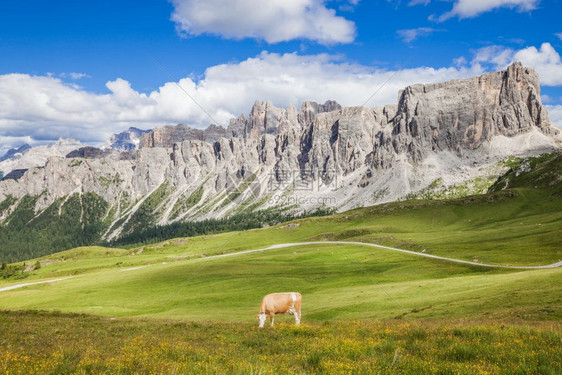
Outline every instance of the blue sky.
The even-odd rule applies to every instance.
[[[211,115],[216,122],[226,125],[231,117],[248,112],[254,100],[271,100],[278,106],[299,105],[302,101],[335,99],[346,105],[360,105],[388,79],[390,80],[368,105],[394,104],[399,88],[409,84],[440,81],[471,76],[502,68],[518,58],[541,73],[543,99],[550,109],[552,120],[562,126],[562,27],[559,20],[562,9],[562,0],[432,0],[380,1],[370,0],[249,0],[97,1],[2,1],[0,7],[0,149],[24,143],[42,143],[64,137],[73,137],[91,143],[101,142],[111,134],[133,126],[147,128],[168,123],[186,123],[202,127],[213,121],[192,103],[176,83],[191,94]]]

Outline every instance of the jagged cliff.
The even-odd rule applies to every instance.
[[[50,158],[44,167],[31,168],[20,179],[0,181],[0,203],[7,197],[41,196],[34,205],[38,212],[75,194],[94,193],[107,203],[105,238],[112,239],[143,226],[229,215],[237,212],[284,205],[296,210],[327,206],[343,209],[395,200],[422,190],[439,180],[442,185],[458,184],[489,172],[500,159],[516,154],[524,155],[558,147],[558,131],[550,124],[547,113],[540,100],[539,78],[536,72],[516,63],[504,71],[485,74],[479,77],[436,84],[408,86],[399,95],[398,104],[380,108],[350,107],[344,108],[332,101],[320,104],[305,101],[299,110],[292,106],[286,109],[276,107],[270,102],[256,102],[249,115],[233,119],[226,128],[213,125],[206,130],[194,129],[185,125],[161,127],[142,135],[139,149],[128,154],[110,153],[100,158]],[[1,213],[3,219],[18,206],[16,201]]]

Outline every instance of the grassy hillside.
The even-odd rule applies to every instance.
[[[511,159],[507,161],[511,168],[504,176],[500,177],[490,189],[490,191],[497,191],[509,188],[513,188],[524,187],[536,189],[543,189],[550,192],[551,196],[555,196],[560,197],[562,193],[562,154],[558,153],[552,153],[525,159]]]
[[[460,317],[515,318],[531,320],[562,319],[562,286],[557,282],[562,276],[562,269],[514,271],[458,264],[354,245],[313,245],[281,249],[222,258],[202,258],[187,250],[180,259],[178,254],[165,254],[166,247],[150,250],[144,255],[122,255],[123,250],[108,254],[101,248],[103,257],[82,257],[51,263],[34,272],[25,282],[71,275],[75,276],[65,280],[1,292],[0,309],[53,309],[71,312],[83,312],[109,316],[146,316],[174,318],[250,321],[257,310],[261,296],[274,290],[298,290],[306,297],[302,307],[306,320],[419,317],[430,318]],[[0,288],[22,282],[22,280],[0,283]],[[170,249],[186,245],[181,245],[169,245]]]

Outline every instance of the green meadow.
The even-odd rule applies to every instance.
[[[124,249],[93,247],[79,248],[38,259],[41,268],[1,281],[0,287],[66,277],[70,278],[58,282],[38,284],[0,293],[0,307],[4,309],[35,309],[81,312],[114,317],[136,316],[206,320],[249,321],[253,318],[262,295],[275,290],[298,291],[304,295],[303,314],[308,320],[386,318],[406,316],[436,319],[447,317],[483,317],[549,320],[561,318],[561,268],[530,270],[510,270],[461,264],[357,245],[343,244],[318,244],[278,249],[219,258],[211,256],[267,247],[276,244],[309,241],[334,240],[366,242],[393,246],[414,251],[485,263],[522,266],[551,264],[561,260],[562,226],[561,200],[540,199],[546,192],[539,190],[520,189],[450,201],[410,201],[360,209],[326,217],[307,218],[268,228],[172,240],[154,245]],[[37,259],[26,262],[35,265]]]

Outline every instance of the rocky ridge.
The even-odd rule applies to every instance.
[[[0,171],[7,175],[14,169],[23,170],[36,167],[41,167],[45,165],[50,157],[62,157],[84,145],[78,141],[73,139],[66,139],[62,138],[57,141],[47,145],[32,147],[24,145],[19,148],[12,153],[6,154],[4,160],[0,160]]]
[[[256,102],[249,114],[232,120],[226,128],[213,125],[203,131],[185,125],[160,127],[142,135],[134,157],[124,158],[118,153],[110,153],[101,158],[49,158],[44,167],[30,169],[18,180],[0,181],[0,202],[9,195],[19,198],[29,195],[44,195],[35,205],[38,212],[57,201],[72,194],[95,193],[109,203],[107,216],[111,219],[103,238],[112,239],[145,225],[165,224],[177,221],[226,216],[237,212],[277,206],[298,210],[329,206],[340,210],[395,200],[426,188],[437,180],[444,184],[455,184],[486,174],[500,174],[498,161],[514,154],[526,155],[548,151],[559,146],[558,130],[549,122],[547,111],[541,104],[539,78],[536,72],[517,63],[500,72],[489,73],[478,77],[435,84],[409,86],[400,93],[398,104],[377,108],[343,107],[332,101],[321,104],[306,101],[298,111],[295,107],[277,108],[270,102]]]

